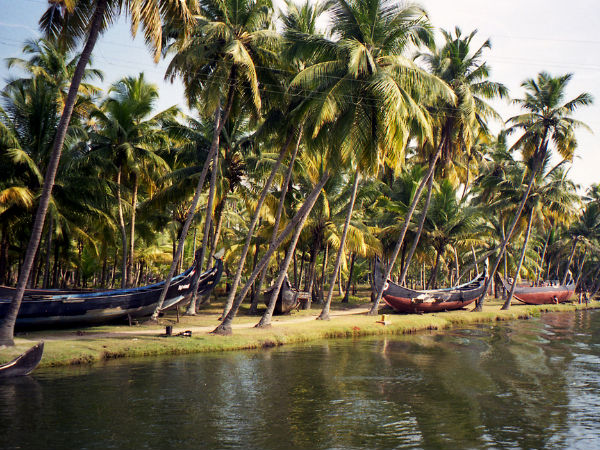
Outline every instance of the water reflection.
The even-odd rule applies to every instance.
[[[573,314],[548,314],[539,319],[439,333],[393,338],[337,341],[258,352],[246,352],[110,363],[101,367],[40,371],[32,378],[0,384],[0,448],[206,448],[320,449],[331,448],[591,448],[600,447],[598,415],[600,392],[598,368],[600,360],[600,313],[584,312]]]

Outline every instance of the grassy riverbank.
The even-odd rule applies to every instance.
[[[107,326],[63,330],[41,331],[18,333],[15,347],[0,349],[0,362],[7,361],[39,340],[45,340],[45,353],[40,366],[44,367],[94,363],[116,358],[252,349],[324,339],[359,336],[414,333],[423,330],[437,330],[480,323],[529,318],[548,311],[571,311],[600,308],[600,302],[592,302],[587,305],[569,304],[536,306],[516,304],[507,311],[501,311],[497,302],[489,302],[481,313],[466,310],[422,315],[406,315],[390,314],[386,317],[390,323],[385,325],[378,323],[382,316],[366,316],[368,303],[357,301],[346,306],[335,302],[332,307],[332,318],[329,322],[315,320],[320,310],[299,311],[288,316],[274,318],[272,328],[260,329],[252,327],[260,318],[243,314],[235,321],[233,335],[225,337],[208,334],[219,324],[220,303],[216,303],[195,317],[182,316],[178,324],[173,313],[161,318],[159,325]],[[173,325],[173,335],[186,330],[192,330],[192,337],[164,337],[165,325]]]

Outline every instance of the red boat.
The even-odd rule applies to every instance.
[[[486,270],[468,283],[450,288],[431,290],[425,290],[419,291],[406,288],[388,280],[383,291],[383,298],[385,302],[397,312],[411,313],[437,312],[454,310],[463,308],[474,302],[484,291],[486,276]],[[374,288],[378,289],[384,281],[384,274],[381,269],[379,261],[377,261],[375,267],[374,281],[375,285]]]
[[[549,304],[554,304],[569,301],[573,295],[575,290],[575,284],[572,282],[566,285],[554,284],[556,285],[548,284],[541,286],[530,286],[516,285],[514,292],[514,297],[521,302],[534,305]],[[505,290],[509,291],[513,286],[501,277],[500,278]]]

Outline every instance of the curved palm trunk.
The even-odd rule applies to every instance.
[[[523,210],[532,188],[535,182],[535,178],[539,169],[539,164],[535,164],[535,168],[532,172],[527,188],[516,211],[512,222],[504,238],[500,248],[499,253],[493,266],[488,276],[483,292],[477,301],[474,311],[481,311],[484,301],[486,295],[506,249],[508,243],[516,227],[518,221]]]
[[[189,209],[187,213],[185,222],[181,231],[176,251],[168,274],[156,308],[151,317],[150,321],[156,321],[165,299],[170,284],[182,255],[185,241],[187,234],[196,210],[209,167],[217,152],[219,144],[221,131],[230,112],[234,97],[230,94],[228,104],[223,118],[221,118],[220,105],[218,103],[215,113],[213,137],[210,150],[204,165]]]
[[[212,212],[216,186],[216,176],[218,163],[219,153],[217,148],[213,160],[208,203],[206,209],[202,245],[199,258],[198,257],[197,266],[198,274],[202,273],[203,269],[203,264],[208,243],[208,238],[212,217]],[[196,315],[197,295],[197,291],[201,278],[198,276],[195,281],[194,288],[192,291],[192,297],[185,315]]]
[[[235,300],[226,316],[223,318],[223,322],[213,331],[214,334],[229,335],[232,333],[231,324],[241,304],[251,287],[260,272],[268,262],[272,255],[283,242],[291,232],[304,218],[304,216],[309,214],[329,177],[329,173],[325,173],[306,199],[304,203],[275,241],[268,249],[259,262]]]
[[[512,300],[517,283],[517,279],[519,275],[524,259],[530,235],[533,218],[534,212],[533,208],[529,215],[529,219],[524,242],[519,261],[515,273],[514,280],[509,293],[506,300],[501,309],[504,310],[508,310],[510,306],[511,300]]]
[[[342,303],[348,303],[349,299],[349,295],[351,287],[353,273],[355,262],[356,257],[356,253],[354,252],[353,252],[350,259],[351,259],[350,264],[349,273],[344,298],[342,299]]]
[[[291,156],[286,175],[282,188],[280,199],[276,213],[273,231],[269,245],[272,245],[276,239],[285,203],[285,199],[292,177],[294,165],[299,148],[303,129],[301,125],[298,134],[298,138],[293,152]],[[256,295],[252,302],[250,310],[251,313],[255,314],[257,310],[258,301],[261,295],[262,286],[264,282],[268,268],[268,263],[262,271],[258,281],[255,287]]]
[[[545,241],[542,253],[540,259],[540,266],[539,270],[536,275],[535,284],[536,286],[539,285],[539,278],[543,271],[545,257],[547,250],[547,248],[552,230],[550,229],[548,233],[548,235]]]
[[[434,176],[430,176],[428,183],[428,190],[426,199],[420,219],[418,228],[417,233],[410,249],[403,269],[400,277],[399,284],[403,286],[411,262],[419,242],[427,215],[428,210],[432,196]]]
[[[572,247],[565,270],[561,283],[563,285],[565,285],[570,269],[570,268],[579,238],[579,237],[580,236],[576,237],[573,243]]]
[[[290,244],[283,262],[277,279],[267,308],[256,327],[261,328],[269,327],[271,325],[271,321],[276,302],[286,275],[293,255],[300,235],[310,211],[308,211],[300,221],[296,228],[291,240]]]
[[[245,261],[259,216],[262,207],[277,172],[291,144],[294,133],[290,133],[284,146],[281,151],[277,160],[272,169],[268,179],[266,181],[255,209],[254,214],[247,233],[245,243],[241,253],[238,265],[227,300],[226,300],[222,316],[223,317],[227,316],[232,306],[240,282]]]
[[[578,273],[577,278],[575,282],[575,287],[574,291],[577,292],[579,285],[582,280],[582,272],[584,264],[586,259],[587,253],[587,246],[584,250],[581,261],[578,267]]]
[[[139,182],[138,179],[138,175],[134,173],[134,184],[132,196],[132,210],[131,215],[129,252],[127,268],[127,285],[131,286],[135,284],[135,282],[132,278],[132,268],[134,265],[134,251],[135,229],[136,210],[138,189]]]
[[[355,176],[350,200],[348,205],[348,209],[339,248],[337,253],[332,275],[331,276],[330,283],[325,303],[320,314],[316,320],[329,320],[330,316],[329,314],[331,301],[336,280],[339,270],[350,223],[356,197],[358,185],[360,178],[360,173],[357,169]]]
[[[120,227],[123,254],[121,268],[122,272],[121,287],[122,289],[126,287],[127,283],[127,265],[128,253],[127,236],[123,213],[122,202],[121,188],[122,166],[119,166],[116,183],[117,183],[117,197],[118,207],[119,229]]]
[[[443,137],[430,163],[430,166],[426,175],[421,182],[418,187],[413,200],[405,218],[405,221],[391,258],[390,263],[387,268],[384,279],[387,280],[390,276],[399,253],[404,241],[405,236],[418,202],[422,194],[425,185],[433,175],[434,170],[443,148],[445,140]],[[373,304],[368,314],[373,315],[377,314],[379,305],[381,301],[385,283],[382,283],[376,294]]]
[[[86,43],[77,64],[57,130],[50,158],[45,176],[40,200],[23,264],[20,271],[16,292],[6,315],[0,322],[0,345],[14,345],[14,326],[31,270],[36,252],[39,245],[46,215],[67,129],[72,115],[78,92],[84,73],[87,64],[98,37],[104,14],[108,4],[108,0],[97,0],[96,5],[90,24],[90,28]]]

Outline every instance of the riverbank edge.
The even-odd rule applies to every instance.
[[[266,330],[248,327],[234,329],[233,336],[217,336],[204,332],[194,332],[192,337],[164,337],[164,328],[139,327],[139,334],[134,330],[126,333],[112,332],[84,333],[80,336],[53,337],[51,332],[38,332],[18,338],[13,352],[26,349],[39,340],[45,340],[45,354],[38,368],[95,364],[114,359],[242,350],[250,350],[329,339],[384,335],[401,335],[433,330],[444,330],[478,324],[512,320],[526,320],[548,312],[573,312],[590,309],[600,309],[600,301],[587,304],[535,305],[513,305],[508,312],[489,306],[482,312],[458,311],[418,315],[401,315],[391,314],[386,316],[388,323],[382,325],[380,316],[369,316],[365,314],[350,314],[337,316],[328,321],[316,320],[309,316],[303,322],[282,319]],[[11,359],[4,356],[2,362]]]

